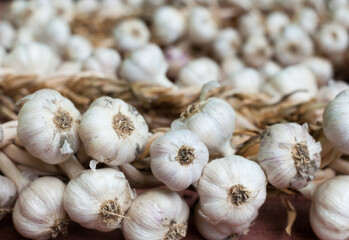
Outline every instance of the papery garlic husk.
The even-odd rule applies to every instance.
[[[143,117],[134,107],[119,99],[114,99],[110,97],[101,97],[92,102],[92,103],[86,112],[83,114],[79,130],[79,134],[88,155],[100,162],[102,162],[113,166],[134,161],[142,151],[148,140],[148,127]]]
[[[117,49],[122,52],[129,52],[143,47],[147,45],[150,39],[150,33],[147,27],[143,21],[139,19],[129,19],[121,22],[113,29],[113,34]]]
[[[309,181],[313,180],[316,172],[320,166],[321,158],[320,153],[322,149],[320,142],[316,142],[312,136],[308,132],[308,128],[307,124],[302,125],[302,126],[296,123],[284,123],[273,125],[263,132],[258,153],[258,161],[259,163],[266,173],[269,182],[274,186],[278,188],[288,188],[299,189],[305,187]]]
[[[86,70],[91,70],[105,73],[112,76],[116,76],[117,72],[118,69],[121,63],[121,57],[119,53],[113,49],[111,48],[100,47],[95,49],[93,53],[84,63],[83,68]]]
[[[190,57],[188,53],[183,49],[180,47],[173,46],[173,47],[166,48],[164,51],[165,59],[166,57],[166,62],[168,63],[169,67],[167,75],[169,76],[169,78],[173,79],[177,78],[179,71],[190,61]]]
[[[223,76],[226,77],[232,75],[237,72],[245,68],[245,64],[237,57],[231,57],[224,59],[221,64],[221,68],[223,73]]]
[[[0,45],[6,49],[10,49],[12,46],[16,36],[16,31],[10,23],[6,21],[0,21]]]
[[[258,93],[260,90],[261,86],[263,83],[263,78],[259,73],[258,71],[252,68],[245,68],[241,70],[240,70],[224,79],[223,83],[221,84],[231,86],[238,92],[247,93]]]
[[[329,80],[333,78],[334,72],[332,63],[328,60],[324,58],[318,57],[311,57],[307,59],[306,59],[299,64],[306,66],[310,71],[312,71],[315,76],[317,80],[318,86],[321,86],[326,85]]]
[[[291,101],[300,102],[307,101],[316,96],[317,90],[318,90],[317,85],[316,79],[313,73],[307,68],[299,65],[296,65],[285,68],[268,81],[262,85],[261,91],[271,96],[276,100],[280,99],[285,95],[289,94],[296,91],[300,91],[291,95],[289,98]]]
[[[161,188],[153,189],[137,197],[133,202],[124,219],[122,228],[123,234],[126,240],[139,240],[150,239],[155,240],[170,239],[174,239],[178,240],[184,238],[186,235],[188,225],[189,209],[188,205],[180,196],[180,195],[167,189]]]
[[[7,213],[11,212],[11,209],[16,199],[17,194],[17,190],[16,187],[12,181],[8,178],[1,175],[0,176],[0,221],[4,218]]]
[[[289,17],[285,13],[277,11],[273,11],[275,12],[271,12],[267,17],[265,21],[265,25],[268,36],[274,41],[282,35],[283,30],[290,22],[290,21]]]
[[[59,64],[60,61],[57,55],[46,45],[39,43],[34,42],[26,44],[19,45],[12,50],[6,57],[4,65],[13,69],[17,72],[21,74],[36,74],[42,77],[53,73]]]
[[[180,129],[188,129],[196,133],[200,139],[207,147],[211,151],[220,151],[224,156],[235,154],[230,144],[230,142],[235,126],[235,112],[231,106],[224,100],[217,98],[208,98],[207,100],[190,105],[186,111],[182,113],[180,118],[172,122],[171,127],[173,130]]]
[[[347,30],[341,25],[333,22],[334,23],[327,23],[321,26],[321,27],[316,38],[320,51],[324,53],[329,56],[339,55],[343,54],[341,53],[346,50],[349,44],[349,38]]]
[[[312,197],[312,202],[310,212],[310,222],[313,230],[319,239],[325,240],[329,239],[334,240],[349,239],[348,218],[349,208],[347,202],[349,197],[347,189],[349,188],[349,176],[337,176],[324,182],[316,188],[314,195]]]
[[[151,161],[151,169],[153,174],[157,179],[166,184],[168,188],[174,191],[180,191],[184,190],[199,179],[200,176],[204,167],[208,162],[209,154],[208,150],[204,143],[202,143],[197,135],[193,132],[189,130],[184,129],[182,130],[172,130],[157,138],[151,145],[150,151]]]
[[[130,82],[149,82],[157,84],[166,87],[173,87],[174,85],[171,81],[167,79],[166,74],[167,68],[168,70],[168,65],[166,61],[162,51],[158,46],[153,44],[150,44],[146,46],[137,50],[133,51],[129,57],[124,60],[121,66],[121,76]]]
[[[197,189],[200,199],[200,204],[204,212],[210,220],[214,223],[224,222],[233,225],[240,225],[249,223],[255,218],[259,208],[265,201],[266,197],[266,189],[267,181],[264,173],[261,167],[256,163],[240,156],[235,155],[218,159],[210,162],[205,168],[202,175],[199,180]]]
[[[76,61],[83,61],[87,59],[91,55],[93,51],[93,47],[89,40],[86,38],[82,36],[78,35],[72,35],[66,45],[65,52],[66,55],[69,60]]]
[[[334,99],[338,94],[344,90],[345,90],[349,89],[349,84],[343,81],[333,80],[329,80],[327,85],[323,86],[320,88],[316,97],[317,101],[323,103],[328,103]]]
[[[79,14],[85,14],[94,12],[98,10],[100,6],[100,2],[97,0],[80,0],[76,2],[75,7],[75,12]]]
[[[261,12],[257,10],[252,10],[247,13],[239,18],[238,21],[238,28],[240,33],[244,38],[248,38],[250,36],[257,35],[255,36],[262,35],[265,33],[265,32],[263,20],[263,16]]]
[[[199,46],[206,45],[212,42],[217,34],[218,28],[217,24],[210,10],[204,7],[200,6],[196,6],[190,11],[189,16],[187,29],[187,33],[189,41],[194,44]]]
[[[56,164],[66,160],[79,149],[80,143],[78,132],[78,128],[81,117],[80,113],[75,107],[73,103],[55,90],[49,89],[42,89],[19,100],[19,103],[24,103],[19,112],[18,117],[18,129],[17,127],[18,137],[23,145],[29,153],[47,163]]]
[[[349,5],[347,5],[347,6],[334,9],[332,12],[332,19],[336,22],[342,25],[343,26],[348,30],[349,28]]]
[[[70,219],[84,227],[90,229],[95,229],[104,232],[108,232],[120,227],[123,220],[128,209],[131,205],[132,201],[135,197],[135,193],[130,187],[123,173],[114,169],[108,168],[102,169],[88,170],[78,173],[78,175],[69,182],[64,193],[64,207],[68,214]]]
[[[272,55],[272,49],[269,45],[268,40],[263,36],[252,36],[248,38],[243,46],[242,51],[242,57],[245,63],[250,66],[256,68],[260,67],[270,59]]]
[[[213,81],[220,81],[220,69],[217,63],[209,58],[205,57],[201,57],[203,58],[198,58],[190,62],[179,71],[178,78],[176,82],[179,86],[183,87],[188,86],[202,86],[206,83]]]
[[[280,72],[282,68],[275,62],[273,61],[269,61],[264,64],[264,65],[259,68],[259,72],[263,78],[267,80],[275,76],[276,74]]]
[[[226,28],[221,30],[217,33],[217,34],[212,44],[212,49],[214,54],[217,58],[221,60],[226,59],[226,58],[235,56],[238,52],[241,44],[241,39],[240,35],[238,31],[232,28]]]
[[[166,45],[170,44],[174,42],[180,38],[183,34],[185,30],[185,20],[184,16],[180,11],[175,8],[171,6],[162,6],[156,10],[153,16],[152,21],[152,27],[154,36],[159,43]]]
[[[348,133],[349,127],[347,119],[349,112],[347,108],[348,101],[349,97],[349,90],[345,90],[338,94],[335,99],[330,102],[325,109],[323,116],[323,129],[326,136],[335,147],[342,152],[349,154],[349,150],[348,143],[349,145]]]
[[[12,216],[14,225],[17,231],[24,237],[34,239],[43,240],[56,237],[61,234],[65,236],[68,232],[67,228],[69,223],[69,220],[63,208],[63,195],[66,185],[60,180],[53,177],[41,177],[33,182],[21,192],[14,208]]]

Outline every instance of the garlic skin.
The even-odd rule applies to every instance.
[[[258,93],[263,83],[263,79],[261,75],[260,75],[258,71],[252,68],[245,68],[227,77],[223,82],[224,85],[233,86],[234,88],[237,92],[248,93]]]
[[[324,58],[318,57],[311,57],[307,59],[306,59],[299,64],[306,66],[310,71],[312,71],[317,80],[318,86],[321,86],[326,85],[329,80],[333,78],[334,72],[332,63],[328,60]]]
[[[346,119],[348,118],[347,104],[349,97],[349,90],[345,90],[338,94],[335,99],[330,102],[325,109],[323,116],[323,129],[326,136],[335,147],[339,150],[344,153],[349,153],[348,142],[349,142],[348,137],[348,131],[349,127]]]
[[[21,74],[35,74],[43,77],[48,75],[54,72],[58,65],[60,61],[58,57],[49,47],[45,45],[40,43],[33,42],[26,44],[20,45],[16,47],[8,54],[6,59],[4,65],[13,69],[17,72]]]
[[[215,56],[220,60],[235,56],[237,53],[241,45],[241,39],[240,35],[238,31],[232,28],[227,28],[220,30],[217,34],[212,44],[212,49]]]
[[[310,212],[310,222],[313,230],[316,234],[319,239],[325,240],[327,239],[340,240],[349,238],[348,221],[348,215],[349,209],[346,201],[349,197],[347,190],[349,186],[349,176],[337,176],[324,182],[317,187],[314,194],[312,198],[312,202]]]
[[[251,10],[246,14],[242,16],[238,19],[238,28],[241,35],[245,38],[247,38],[251,36],[256,36],[263,35],[265,32],[262,13],[257,10]]]
[[[270,59],[272,55],[272,49],[269,45],[268,40],[263,36],[252,36],[248,38],[243,46],[242,51],[242,57],[245,63],[250,66],[253,67],[258,68],[260,67]]]
[[[208,163],[209,153],[207,148],[204,143],[202,143],[197,135],[193,132],[189,130],[184,129],[182,130],[172,130],[157,138],[151,145],[150,151],[151,161],[151,169],[153,174],[157,179],[166,184],[168,188],[174,191],[180,191],[184,190],[200,178],[204,166]]]
[[[34,239],[43,240],[56,237],[60,234],[65,236],[68,232],[67,228],[69,221],[63,207],[63,195],[66,185],[60,180],[53,177],[41,177],[33,182],[21,192],[14,208],[12,216],[13,222],[16,229],[23,237]]]
[[[157,41],[162,44],[167,45],[172,43],[179,39],[183,34],[185,30],[185,19],[181,12],[175,8],[170,6],[162,6],[156,10],[153,16],[152,23],[152,27],[154,36]]]
[[[230,139],[232,136],[235,126],[235,112],[231,106],[224,100],[217,98],[210,98],[204,101],[190,105],[187,110],[188,111],[182,113],[180,118],[172,122],[171,129],[175,130],[178,129],[189,129],[197,134],[202,142],[206,145],[210,152],[213,151],[220,151],[224,156],[234,154],[234,150],[230,147]]]
[[[296,24],[300,25],[307,33],[311,35],[315,33],[319,24],[319,17],[314,9],[309,7],[303,7],[297,15],[295,20]]]
[[[78,132],[78,128],[81,118],[80,113],[75,107],[72,102],[55,90],[49,89],[42,89],[19,100],[19,103],[24,103],[19,112],[18,117],[18,128],[17,126],[18,137],[28,152],[35,157],[36,157],[49,164],[56,164],[66,160],[79,149],[80,143]]]
[[[16,36],[16,31],[10,23],[6,21],[0,21],[0,45],[6,49],[10,49],[12,46]]]
[[[349,89],[349,85],[345,82],[336,80],[329,80],[327,85],[323,86],[320,88],[316,97],[318,102],[324,103],[328,103],[334,99],[338,94],[344,90],[345,90]]]
[[[185,238],[188,224],[189,210],[188,204],[180,197],[180,195],[167,189],[159,189],[152,189],[136,198],[133,202],[124,219],[122,228],[123,234],[126,240],[136,240],[151,239],[155,240],[168,239],[180,239]]]
[[[69,40],[66,45],[65,53],[68,59],[72,61],[83,61],[87,59],[91,55],[93,51],[93,47],[89,40],[86,38],[82,36],[78,35],[73,35]]]
[[[190,86],[201,86],[208,82],[213,81],[220,81],[220,68],[216,62],[206,57],[202,57],[191,61],[179,71],[178,78],[176,82],[179,86],[183,87]]]
[[[121,76],[130,82],[150,82],[166,87],[172,87],[175,85],[170,81],[166,78],[166,72],[168,68],[168,65],[162,51],[158,46],[153,44],[149,44],[149,45],[134,51],[130,55],[130,56],[123,61],[121,67]]]
[[[189,40],[192,44],[202,46],[211,43],[214,39],[218,31],[218,27],[216,22],[211,12],[206,8],[201,6],[197,6],[192,9],[189,14],[187,34]]]
[[[328,23],[323,25],[322,26],[318,33],[317,40],[319,47],[320,50],[325,54],[331,57],[335,55],[341,55],[343,51],[347,49],[349,42],[349,38],[347,30],[341,25],[337,23]]]
[[[309,181],[313,180],[316,172],[320,166],[321,158],[320,153],[322,149],[320,142],[316,142],[312,136],[308,132],[308,126],[305,124],[301,126],[301,125],[294,123],[282,123],[280,124],[274,124],[264,131],[260,143],[260,147],[258,153],[258,161],[260,165],[266,173],[269,182],[274,186],[278,188],[288,188],[299,189],[305,187]]]
[[[316,79],[313,73],[307,68],[299,65],[296,65],[285,68],[268,81],[262,85],[261,91],[271,96],[276,100],[280,99],[285,95],[289,94],[295,91],[301,91],[291,95],[289,98],[292,101],[302,102],[303,101],[307,101],[316,96],[317,91],[318,91]]]
[[[245,64],[237,57],[231,57],[224,59],[221,64],[221,68],[223,73],[223,76],[226,77],[232,75],[241,70],[245,68]]]
[[[262,66],[258,69],[260,74],[261,74],[263,78],[267,80],[268,79],[272,78],[274,76],[282,70],[281,68],[276,62],[272,61],[268,61]]]
[[[117,49],[121,52],[129,52],[144,47],[149,43],[150,37],[150,33],[147,27],[144,22],[138,19],[128,19],[130,20],[125,20],[121,22],[117,25],[113,31],[114,40],[116,44]]]
[[[131,189],[123,173],[114,169],[108,168],[103,169],[87,170],[81,172],[69,182],[64,193],[64,197],[63,201],[64,207],[68,214],[70,219],[78,223],[85,228],[99,230],[97,231],[108,232],[120,227],[125,214],[128,209],[131,205],[132,201],[135,197],[135,193]]]
[[[15,184],[8,178],[1,175],[0,176],[0,221],[4,218],[7,213],[10,212],[17,195],[17,190]]]
[[[83,65],[83,69],[87,70],[91,70],[105,73],[112,76],[116,76],[117,71],[121,63],[121,57],[119,53],[113,49],[111,48],[100,47],[95,49],[92,55],[85,61]]]
[[[266,190],[267,180],[261,167],[257,163],[236,155],[218,159],[210,162],[205,168],[202,175],[198,183],[198,187],[197,191],[200,198],[200,204],[204,212],[210,220],[214,223],[224,222],[233,225],[240,225],[249,223],[254,219],[259,208],[265,201],[266,197]]]
[[[279,37],[282,35],[283,30],[290,22],[290,20],[286,13],[275,11],[268,15],[265,21],[265,25],[267,33],[270,39],[271,39],[274,41]]]
[[[87,111],[83,114],[79,130],[79,134],[88,155],[100,162],[113,166],[134,161],[148,142],[148,127],[143,117],[134,107],[119,99],[114,99],[110,97],[100,97],[93,101]]]

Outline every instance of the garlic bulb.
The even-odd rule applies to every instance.
[[[311,57],[307,59],[306,59],[299,64],[306,66],[310,71],[312,71],[317,80],[318,86],[322,86],[327,84],[327,83],[333,76],[334,72],[332,64],[330,61],[324,58],[318,57]]]
[[[258,161],[259,163],[266,173],[269,182],[274,186],[278,188],[289,188],[297,189],[305,187],[309,181],[313,180],[316,172],[320,168],[321,155],[320,157],[321,148],[321,144],[315,141],[313,137],[308,132],[308,126],[305,124],[301,126],[301,125],[294,123],[284,123],[273,125],[263,132],[260,143],[260,147],[258,153]]]
[[[79,14],[84,14],[94,12],[98,10],[99,8],[99,4],[100,4],[98,0],[80,0],[76,2],[75,7],[75,11]]]
[[[230,144],[230,139],[233,133],[235,125],[235,113],[232,107],[224,100],[217,98],[209,98],[206,100],[190,105],[186,111],[182,113],[180,118],[176,120],[170,125],[173,130],[180,129],[188,129],[196,133],[200,139],[207,147],[211,151],[220,151],[224,156],[235,154]]]
[[[263,16],[260,11],[255,10],[251,10],[246,14],[242,16],[238,19],[238,28],[241,35],[245,38],[255,35],[263,35],[265,31],[264,26],[263,20]]]
[[[338,23],[345,27],[348,31],[349,27],[349,16],[348,18],[349,12],[349,4],[348,6],[337,8],[333,10],[332,15],[333,20]]]
[[[226,77],[232,75],[237,72],[245,68],[245,66],[243,62],[237,57],[231,57],[224,59],[221,64],[222,71],[225,78]]]
[[[200,199],[200,204],[204,212],[210,220],[214,223],[224,222],[233,225],[240,225],[249,223],[255,218],[259,208],[264,202],[266,198],[266,190],[267,180],[261,167],[256,163],[240,156],[235,155],[211,161],[205,168],[202,175],[199,180],[197,189]]]
[[[244,68],[229,76],[223,81],[223,84],[226,85],[233,86],[236,91],[244,93],[258,93],[260,90],[261,86],[263,83],[263,79],[261,75],[260,75],[258,71],[252,68]]]
[[[303,3],[304,5],[305,0],[297,0],[289,1],[279,0],[275,0],[275,4],[280,7],[287,11],[294,12],[298,11],[303,8]]]
[[[264,65],[259,68],[259,72],[262,76],[265,79],[269,79],[271,78],[281,71],[281,67],[275,62],[273,61],[269,61],[264,64]]]
[[[18,27],[18,26],[22,25],[21,23],[22,17],[25,13],[25,12],[28,7],[28,2],[26,1],[12,1],[8,8],[8,9],[5,13],[6,15],[6,19],[16,26]]]
[[[34,33],[32,29],[24,26],[17,29],[15,41],[12,44],[12,49],[13,49],[20,45],[35,42],[34,38]]]
[[[223,1],[229,6],[236,7],[237,9],[246,11],[251,9],[253,6],[254,2],[253,1],[255,0],[247,0],[243,1],[237,0],[225,0],[227,1]]]
[[[217,24],[211,12],[206,8],[201,6],[197,6],[192,9],[189,14],[188,25],[188,33],[187,31],[189,41],[194,44],[197,45],[206,45],[212,42],[217,34],[218,28]]]
[[[18,114],[18,129],[17,127],[18,136],[26,150],[32,155],[47,163],[56,164],[66,160],[77,151],[80,145],[80,142],[78,134],[78,128],[81,118],[80,113],[75,107],[72,102],[55,90],[47,89],[42,89],[21,99],[19,102],[24,103]]]
[[[101,47],[95,49],[93,53],[84,63],[83,68],[87,70],[99,71],[112,76],[115,76],[119,67],[121,63],[121,57],[119,53],[113,49],[109,48]]]
[[[0,148],[2,148],[14,141],[14,140],[17,136],[17,131],[18,121],[16,120],[12,120],[14,121],[9,121],[2,124],[0,124]]]
[[[348,83],[341,81],[339,81],[329,80],[327,85],[323,86],[320,88],[316,97],[318,102],[327,103],[328,103],[334,99],[338,94],[344,90],[345,90],[349,89],[349,87]]]
[[[35,33],[39,33],[44,27],[52,18],[54,15],[53,7],[52,6],[51,1],[27,1],[27,5],[24,12],[20,17],[20,25],[30,27]]]
[[[348,125],[347,121],[348,111],[346,106],[349,98],[349,90],[345,90],[338,94],[335,99],[330,102],[325,109],[323,116],[323,129],[326,136],[335,147],[342,152],[349,153],[348,145],[349,141],[347,133]]]
[[[145,47],[148,43],[150,39],[150,33],[147,27],[144,22],[138,19],[128,19],[130,20],[125,20],[121,22],[117,25],[113,31],[113,34],[117,49],[122,52],[126,52],[133,51],[140,48]]]
[[[5,61],[4,65],[8,67],[12,68],[16,71],[21,74],[36,74],[40,76],[45,76],[51,74],[57,67],[59,63],[59,59],[51,49],[44,44],[38,43],[33,42],[15,47],[8,55]]]
[[[8,178],[1,175],[0,176],[0,221],[4,218],[6,214],[10,212],[17,195],[17,191],[16,187],[12,181]]]
[[[160,48],[157,45],[151,44],[134,51],[133,51],[129,57],[124,60],[121,66],[121,74],[124,78],[130,82],[152,82],[160,85],[166,87],[173,87],[173,83],[168,80],[166,76],[166,72],[168,68],[165,58]]]
[[[136,198],[133,202],[124,219],[122,228],[123,234],[126,240],[137,240],[150,239],[154,240],[169,239],[181,239],[185,237],[187,231],[189,212],[189,208],[187,204],[180,196],[180,195],[167,189],[152,189]]]
[[[232,28],[227,28],[220,30],[217,34],[212,44],[213,53],[218,59],[222,60],[226,58],[235,56],[237,53],[241,44],[241,39],[238,31]]]
[[[92,54],[93,48],[93,47],[89,40],[82,36],[78,35],[73,35],[69,40],[66,45],[65,53],[69,60],[76,61],[83,61],[87,59]]]
[[[252,36],[248,38],[243,46],[242,51],[242,57],[246,64],[252,67],[256,68],[260,67],[270,59],[272,54],[272,49],[269,45],[268,40],[263,36]]]
[[[63,194],[66,186],[61,180],[51,177],[41,177],[33,182],[26,188],[21,193],[15,205],[12,216],[14,225],[17,231],[24,237],[34,239],[43,239],[55,238],[60,234],[67,235],[67,229],[69,221],[63,207]]]
[[[157,138],[151,145],[150,151],[151,161],[151,169],[154,176],[159,180],[166,184],[168,188],[174,191],[180,191],[184,190],[199,179],[200,176],[204,167],[208,162],[209,154],[208,150],[204,143],[201,142],[199,138],[194,132],[184,129],[182,130],[172,130]]]
[[[173,79],[177,78],[179,71],[190,61],[190,57],[188,53],[183,49],[180,47],[173,46],[173,47],[166,48],[164,51],[165,59],[169,66],[169,69],[167,74],[169,78]]]
[[[131,189],[123,173],[119,171],[109,168],[103,168],[105,169],[88,170],[80,172],[78,175],[69,182],[64,193],[64,199],[63,201],[64,207],[68,214],[70,219],[89,229],[95,229],[104,232],[108,232],[121,227],[121,223],[125,216],[124,215],[130,206],[132,201],[135,197],[135,193]]]
[[[185,30],[185,19],[181,12],[175,8],[171,6],[162,6],[156,10],[153,16],[152,23],[152,27],[154,36],[159,43],[166,45],[170,44],[174,42],[182,36]]]
[[[202,57],[191,61],[179,71],[178,78],[176,83],[180,86],[184,87],[185,86],[201,86],[211,81],[220,81],[220,68],[216,62],[206,57]]]
[[[275,6],[275,0],[253,0],[253,3],[256,8],[261,10],[264,11],[270,11],[275,10],[273,9],[277,6]]]
[[[345,200],[349,198],[347,190],[349,186],[349,176],[337,176],[324,182],[317,187],[313,196],[312,197],[312,201],[310,213],[310,222],[313,230],[316,234],[319,239],[325,240],[327,239],[336,240],[349,239],[348,220],[348,214],[349,210],[348,205]]]
[[[0,21],[0,45],[6,49],[10,49],[12,46],[16,36],[16,32],[12,25],[9,22],[5,21]]]
[[[83,114],[79,130],[79,134],[88,155],[100,162],[110,165],[120,165],[135,160],[147,143],[148,137],[148,127],[143,117],[134,107],[119,99],[115,99],[108,97],[101,97],[92,102],[92,103],[86,112]]]
[[[307,7],[305,7],[301,9],[296,18],[296,23],[300,25],[307,33],[311,35],[315,33],[319,24],[319,17],[314,9]]]
[[[262,85],[261,91],[271,96],[276,100],[280,99],[285,95],[289,94],[296,91],[300,91],[293,94],[289,98],[290,100],[295,101],[307,101],[316,96],[317,90],[317,86],[316,79],[314,75],[310,70],[303,66],[296,65],[285,68],[268,81]]]
[[[324,53],[329,56],[338,55],[336,54],[341,55],[343,51],[345,51],[347,48],[349,44],[349,38],[347,30],[342,26],[336,23],[326,23],[328,24],[323,24],[318,33],[317,39],[320,50]]]
[[[60,17],[66,21],[69,22],[73,19],[74,15],[74,1],[72,0],[51,0],[54,11],[56,16]]]
[[[340,8],[344,8],[349,6],[349,4],[347,0],[329,0],[327,1],[328,7],[330,10],[334,10]]]
[[[265,21],[265,25],[268,36],[274,41],[279,37],[281,36],[284,28],[290,23],[290,19],[289,18],[285,13],[277,11],[274,11],[268,15]]]
[[[55,75],[74,75],[79,73],[80,72],[81,72],[82,67],[82,63],[78,61],[64,61],[66,62],[62,62],[62,63],[58,68],[55,73]]]

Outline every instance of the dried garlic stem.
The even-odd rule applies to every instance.
[[[340,173],[348,175],[349,173],[349,161],[345,160],[341,158],[340,158],[338,159],[337,159],[331,162],[329,166],[336,171]]]
[[[13,181],[13,182],[16,186],[19,193],[30,183],[30,180],[28,179],[24,176],[22,174],[17,168],[13,162],[2,152],[0,150],[0,169],[4,175],[8,177],[9,179]]]
[[[0,148],[1,148],[7,145],[16,138],[17,134],[17,130],[18,122],[17,120],[13,120],[15,121],[10,121],[0,125]]]
[[[80,172],[86,169],[82,166],[75,156],[73,156],[68,159],[68,160],[64,162],[59,164],[59,165],[67,175],[70,179],[72,179]]]
[[[76,156],[79,161],[82,165],[86,165],[84,164],[88,165],[88,164],[91,159],[91,157],[87,155],[86,151],[83,145],[78,151],[76,154]]]
[[[140,171],[132,165],[128,163],[120,166],[119,167],[126,177],[132,187],[141,188],[146,188],[159,186],[163,185],[163,183],[156,179],[151,173],[143,172]]]

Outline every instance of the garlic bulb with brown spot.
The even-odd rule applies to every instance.
[[[0,21],[0,45],[6,49],[10,49],[12,46],[16,36],[16,31],[10,23],[6,21]]]
[[[0,176],[0,221],[4,218],[6,214],[11,212],[11,209],[16,199],[17,194],[17,190],[15,185],[14,184],[10,179],[1,175]]]
[[[265,21],[265,25],[267,33],[270,39],[271,39],[274,41],[279,37],[282,35],[283,30],[290,22],[290,21],[289,17],[285,13],[278,11],[273,11],[275,12],[271,12],[267,17]]]
[[[245,93],[258,93],[263,83],[263,78],[259,73],[258,71],[252,68],[245,68],[241,70],[240,70],[224,79],[223,83],[221,84],[231,86],[238,92]]]
[[[318,86],[321,86],[326,85],[329,80],[333,78],[334,72],[332,64],[328,59],[319,57],[311,57],[307,59],[306,59],[299,64],[306,66],[310,71],[312,71],[315,76],[317,80]]]
[[[301,126],[301,125],[294,123],[282,123],[280,124],[274,124],[264,131],[260,143],[260,147],[258,153],[258,161],[259,163],[266,173],[269,182],[274,186],[278,188],[288,188],[299,189],[305,187],[309,181],[313,180],[316,172],[320,166],[321,158],[320,153],[322,149],[320,143],[315,141],[313,137],[308,132],[308,126],[305,124]]]
[[[55,90],[47,89],[42,89],[19,100],[19,103],[24,103],[19,112],[18,117],[18,129],[17,127],[18,136],[26,150],[32,155],[47,163],[56,164],[66,160],[79,149],[80,143],[78,132],[78,127],[80,123],[81,116],[79,111],[75,107],[72,102]]]
[[[121,63],[121,57],[119,53],[113,49],[111,48],[101,47],[97,47],[94,51],[90,57],[85,61],[83,65],[83,69],[95,71],[104,73],[111,76],[116,76],[117,72],[118,69]]]
[[[178,240],[184,238],[186,234],[188,226],[189,208],[187,204],[180,196],[180,195],[167,189],[163,189],[157,188],[158,189],[153,189],[137,197],[133,202],[124,219],[122,228],[123,234],[126,240],[142,240],[146,239],[161,240],[165,240],[174,239]]]
[[[146,144],[148,139],[148,127],[143,117],[134,107],[119,99],[115,99],[108,97],[101,97],[92,102],[92,103],[86,112],[83,114],[79,130],[79,134],[88,155],[100,162],[110,165],[121,165],[121,164],[134,161],[142,151]]]
[[[232,28],[227,28],[220,30],[217,34],[212,44],[212,49],[215,56],[220,60],[235,56],[238,52],[241,44],[241,39],[240,35],[238,31]]]
[[[73,35],[69,40],[66,45],[65,53],[69,60],[76,61],[83,61],[87,59],[91,55],[93,50],[93,46],[92,45],[88,39],[80,35]]]
[[[242,51],[242,57],[245,63],[248,65],[252,67],[259,68],[271,58],[273,50],[270,46],[267,39],[263,36],[252,36],[248,38],[243,46]]]
[[[342,55],[343,53],[347,48],[349,44],[349,38],[347,30],[341,25],[333,22],[334,23],[327,23],[321,26],[321,27],[316,38],[320,51],[327,55],[331,57],[335,55]]]

